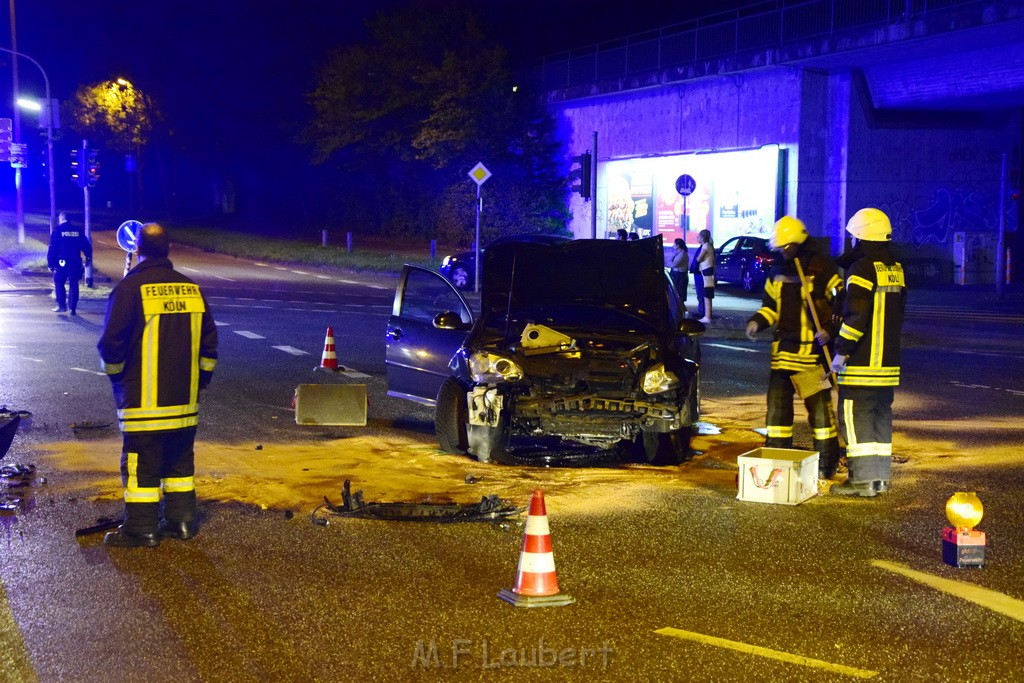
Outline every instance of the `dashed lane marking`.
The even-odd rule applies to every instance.
[[[106,376],[106,373],[98,371],[87,369],[76,367],[72,367],[71,370],[76,371],[83,372],[88,374],[92,374],[100,376]]]
[[[877,675],[877,671],[856,668],[815,659],[749,644],[669,627],[657,629],[655,633],[723,648],[730,649],[748,654],[752,654],[789,663],[801,665],[860,678],[871,678]]]
[[[265,339],[265,337],[256,333],[250,331],[244,330],[234,330],[235,333],[239,335],[248,339]]]
[[[215,321],[215,325],[218,327],[225,326],[230,326],[230,323],[219,321]]]
[[[301,275],[305,276],[310,274],[309,273],[304,271],[296,270],[291,270],[290,272],[294,273],[293,274]]]
[[[891,562],[880,560],[872,560],[871,565],[896,573],[928,586],[974,603],[1024,623],[1024,602],[993,590],[951,579],[947,579],[923,572],[911,569],[905,564]]]
[[[306,351],[290,346],[284,345],[282,346],[274,346],[271,347],[296,356],[305,355],[311,355]]]
[[[950,384],[960,388],[979,389],[1004,392],[1018,396],[1024,396],[1024,390],[1019,390],[976,384],[964,383],[956,381],[950,381]]]
[[[748,348],[716,343],[705,343],[701,346],[721,348],[731,350],[754,353],[757,353],[757,349]]]

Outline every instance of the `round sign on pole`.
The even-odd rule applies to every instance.
[[[696,182],[694,178],[686,173],[678,177],[675,184],[675,188],[680,195],[684,197],[688,196],[693,193],[696,187]]]
[[[133,254],[137,248],[137,239],[142,227],[142,223],[135,220],[127,220],[118,227],[116,234],[116,239],[119,246],[125,251]]]

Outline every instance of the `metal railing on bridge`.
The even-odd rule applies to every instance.
[[[617,79],[773,49],[796,42],[811,40],[853,30],[861,30],[919,20],[956,8],[979,7],[992,4],[991,0],[770,0],[656,30],[545,57],[540,65],[538,86],[547,91]]]

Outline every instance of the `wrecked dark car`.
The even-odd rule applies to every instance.
[[[679,464],[689,456],[690,435],[699,415],[700,322],[685,317],[684,308],[664,269],[661,237],[635,241],[577,240],[554,245],[511,241],[489,248],[483,257],[481,305],[476,313],[453,284],[434,271],[407,265],[401,275],[386,332],[388,395],[435,406],[435,429],[442,451],[469,454],[481,461],[522,462],[560,444],[605,455],[614,449],[655,465]],[[558,444],[537,447],[546,439]]]

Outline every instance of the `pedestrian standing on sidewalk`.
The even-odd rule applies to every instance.
[[[66,212],[59,212],[58,217],[58,225],[51,233],[47,256],[48,269],[53,273],[56,303],[52,311],[61,313],[70,311],[70,315],[76,316],[79,297],[79,282],[84,272],[82,258],[84,254],[86,268],[92,264],[92,249],[91,244],[82,231],[70,222]]]
[[[907,291],[902,265],[894,259],[891,248],[891,224],[885,213],[876,208],[865,208],[855,213],[845,228],[852,237],[852,247],[838,259],[838,264],[846,270],[846,289],[832,370],[837,374],[840,426],[847,444],[848,480],[830,490],[833,494],[872,497],[889,489],[891,477],[892,447],[892,406],[895,388],[900,381],[900,344]]]
[[[217,357],[217,330],[200,287],[172,268],[167,232],[157,223],[148,223],[141,228],[137,237],[138,263],[113,290],[108,301],[105,323],[98,345],[102,368],[112,382],[120,429],[123,435],[121,474],[125,490],[125,520],[119,528],[107,534],[103,544],[114,547],[151,547],[159,545],[161,536],[186,540],[196,535],[196,501],[194,475],[194,442],[198,420],[199,393],[211,380]],[[162,490],[164,509],[159,511]]]
[[[746,323],[746,336],[753,341],[757,332],[775,326],[775,336],[772,344],[767,398],[766,447],[793,448],[795,375],[808,371],[819,380],[826,365],[824,347],[837,333],[830,321],[833,302],[843,285],[836,266],[816,250],[802,221],[794,217],[784,215],[776,224],[768,246],[782,254],[781,262],[773,266],[767,277],[761,306]],[[814,394],[802,396],[813,433],[814,448],[819,454],[819,478],[828,479],[835,475],[840,456],[838,433],[829,391],[819,386]],[[816,331],[813,316],[808,307],[803,281],[809,290],[819,321],[825,329]]]
[[[710,322],[712,315],[712,303],[715,293],[715,252],[710,230],[703,229],[698,234],[699,247],[693,258],[690,267],[690,272],[694,274],[694,282],[697,301],[697,316],[701,322],[706,324]]]
[[[689,277],[687,269],[688,267],[688,250],[684,240],[681,238],[675,238],[672,252],[669,258],[669,266],[670,276],[677,290],[681,301],[685,303],[687,299],[687,294]]]

